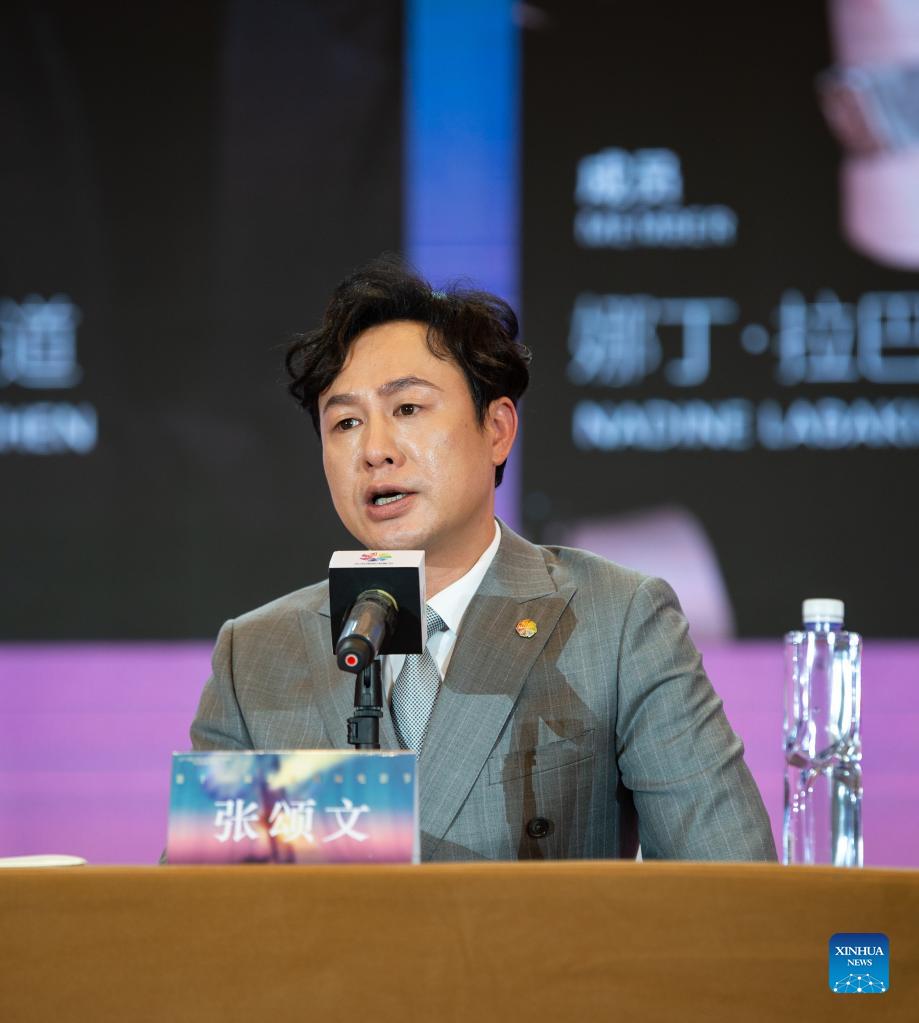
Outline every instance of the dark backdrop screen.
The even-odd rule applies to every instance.
[[[842,155],[822,113],[814,80],[835,61],[821,4],[792,5],[571,3],[550,1],[531,20],[524,47],[523,282],[526,337],[534,353],[534,385],[526,403],[524,512],[529,532],[549,542],[587,543],[628,564],[630,550],[647,549],[653,566],[671,564],[693,584],[714,567],[727,593],[718,634],[773,635],[795,626],[804,596],[845,598],[852,627],[879,635],[916,635],[916,507],[919,434],[919,281],[895,259],[858,252],[841,229],[839,173]]]
[[[401,4],[236,2],[113,6],[21,3],[9,11],[0,47],[4,136],[0,297],[1,636],[15,639],[211,636],[223,619],[324,576],[330,550],[350,544],[328,502],[313,426],[285,394],[282,364],[284,337],[315,324],[329,290],[346,271],[374,254],[401,245]]]

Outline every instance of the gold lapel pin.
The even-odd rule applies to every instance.
[[[522,619],[516,623],[515,629],[518,635],[524,638],[530,638],[537,634],[538,629],[536,622],[530,619]]]

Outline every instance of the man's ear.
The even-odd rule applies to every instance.
[[[491,402],[488,409],[485,426],[491,439],[493,464],[497,466],[502,464],[507,460],[515,439],[518,429],[518,417],[516,409],[512,401],[508,397],[504,396]]]

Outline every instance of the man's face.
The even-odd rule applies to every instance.
[[[324,467],[335,509],[348,531],[370,549],[423,549],[444,561],[476,557],[493,537],[494,468],[506,459],[516,428],[516,416],[508,398],[493,402],[484,425],[479,423],[466,379],[453,360],[436,358],[427,347],[425,324],[397,320],[371,328],[356,338],[341,372],[319,399]]]

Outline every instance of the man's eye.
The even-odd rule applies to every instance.
[[[354,417],[349,417],[339,421],[335,425],[335,430],[346,431],[352,429],[359,421]]]
[[[403,416],[411,416],[417,413],[420,407],[417,405],[409,403],[405,403],[398,407],[398,413]]]

